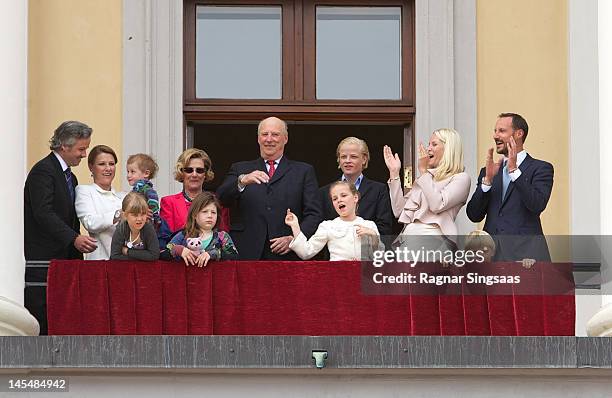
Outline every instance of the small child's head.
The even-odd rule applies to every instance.
[[[483,251],[484,262],[491,262],[494,256],[496,251],[496,247],[494,242],[492,238],[486,231],[480,230],[476,230],[468,234],[465,241],[464,250],[470,250],[475,252],[479,250]]]
[[[144,179],[149,180],[154,178],[158,170],[158,165],[152,157],[146,154],[139,153],[139,154],[130,155],[127,160],[127,179],[130,186],[132,186],[139,180]]]
[[[122,204],[122,211],[131,230],[140,230],[144,226],[147,221],[147,217],[148,205],[146,200],[143,195],[135,192],[130,192],[124,197]]]
[[[354,184],[347,181],[337,181],[331,184],[329,192],[334,208],[341,219],[351,218],[356,216],[356,211],[359,198],[359,193]]]
[[[213,229],[217,226],[220,212],[221,212],[221,206],[214,194],[204,191],[197,196],[193,201],[190,207],[185,228],[185,237],[193,237],[197,236],[204,231],[209,231]]]

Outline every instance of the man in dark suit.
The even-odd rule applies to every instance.
[[[230,233],[238,250],[240,259],[255,260],[293,260],[298,258],[289,250],[289,244],[293,238],[290,229],[285,223],[285,218],[288,208],[299,217],[301,231],[308,237],[314,233],[322,219],[317,193],[318,185],[313,167],[306,163],[289,160],[284,154],[284,148],[288,141],[288,133],[286,123],[274,116],[260,121],[258,128],[258,139],[261,157],[255,160],[239,162],[232,165],[224,181],[217,191],[218,198],[225,206],[232,207]]]
[[[391,235],[393,216],[390,199],[389,190],[386,184],[370,180],[363,175],[363,171],[367,168],[370,156],[368,146],[364,140],[354,137],[347,137],[340,142],[336,150],[338,167],[342,172],[341,180],[353,183],[359,192],[359,199],[357,211],[358,216],[375,223],[381,235]],[[329,193],[330,183],[320,189],[319,193],[323,211],[323,218],[327,220],[336,218],[338,216],[333,206]]]
[[[68,121],[61,124],[55,131],[50,141],[51,153],[33,166],[26,179],[24,190],[24,251],[26,260],[83,259],[82,253],[89,253],[96,249],[96,239],[79,234],[80,228],[74,205],[74,189],[78,183],[76,177],[71,171],[70,167],[77,166],[85,156],[91,140],[92,129],[82,122]],[[25,290],[25,305],[40,323],[41,334],[46,334],[46,289],[39,288]],[[46,268],[26,268],[26,280],[30,282],[46,282]]]
[[[495,260],[511,261],[529,258],[550,262],[550,256],[542,228],[540,215],[546,207],[552,191],[554,170],[550,163],[532,158],[523,148],[528,132],[528,125],[524,118],[515,113],[503,113],[498,116],[493,136],[497,153],[504,156],[496,162],[493,159],[493,148],[489,149],[485,166],[480,172],[476,189],[467,206],[467,214],[471,221],[479,222],[486,216],[484,229],[495,238],[497,246]]]

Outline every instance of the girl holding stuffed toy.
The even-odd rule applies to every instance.
[[[167,246],[173,258],[182,258],[186,265],[206,266],[210,260],[234,260],[238,259],[238,253],[229,234],[223,231],[217,231],[215,228],[218,224],[221,205],[213,194],[205,191],[199,194],[192,202],[184,229],[175,236]]]
[[[112,237],[110,260],[131,260],[154,261],[159,258],[159,245],[154,227],[147,220],[148,205],[143,195],[135,192],[129,192],[122,201],[122,216],[123,220],[118,224]]]

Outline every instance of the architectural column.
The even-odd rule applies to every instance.
[[[600,192],[601,248],[601,287],[602,307],[589,321],[587,325],[587,332],[589,336],[612,336],[612,249],[611,245],[612,227],[612,181],[612,174],[609,169],[608,164],[612,142],[612,115],[610,111],[612,103],[612,27],[608,22],[612,16],[612,2],[605,0],[598,0],[598,64],[599,86],[599,143],[592,148],[598,147],[600,158],[600,179],[599,184]]]
[[[597,2],[578,0],[568,0],[568,57],[569,95],[570,150],[569,154],[570,190],[570,236],[572,258],[575,263],[600,263],[599,251],[595,237],[599,236],[601,231],[600,208],[600,159],[599,152],[593,149],[593,143],[599,143],[599,127],[598,68],[597,43],[598,39],[597,22]],[[587,322],[601,307],[600,290],[582,290],[576,296],[576,336],[585,336]]]
[[[0,195],[0,216],[3,226],[0,230],[0,246],[3,252],[0,267],[0,335],[38,335],[39,331],[38,321],[23,307],[24,287],[23,220],[23,188],[26,172],[25,168],[27,104],[26,100],[27,84],[27,1],[0,0],[0,46],[3,52],[3,66],[0,75],[0,114],[3,125],[3,141],[0,147],[0,167],[4,170]]]
[[[460,132],[463,142],[465,167],[468,174],[474,176],[473,185],[479,170],[476,151],[477,145],[476,49],[476,0],[416,0],[416,112],[414,128],[416,143],[421,142],[426,146],[433,131],[440,128],[453,128]],[[460,234],[466,234],[474,229],[474,224],[467,219],[464,206],[460,212],[456,220]]]
[[[162,0],[123,0],[123,138],[123,160],[131,154],[142,152],[154,154],[160,170],[173,170],[178,156],[183,150],[183,121],[182,106],[183,78],[182,74],[183,60],[183,2]],[[160,197],[180,191],[182,186],[174,181],[172,173],[160,173],[156,178],[155,185]],[[124,190],[130,189],[124,181]]]

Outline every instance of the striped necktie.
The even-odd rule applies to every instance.
[[[272,178],[275,172],[275,161],[273,160],[268,160],[267,162],[269,165],[269,169],[268,173],[270,178]]]
[[[65,177],[67,186],[72,202],[74,202],[75,196],[75,189],[73,183],[73,175],[69,166],[64,172]]]

